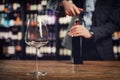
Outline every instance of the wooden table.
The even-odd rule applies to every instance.
[[[16,60],[1,60],[0,63],[0,80],[120,80],[120,62],[118,61],[105,61],[107,62],[101,61],[84,61],[84,64],[77,65],[73,65],[70,61],[39,61],[39,70],[42,71],[49,73],[45,76],[41,76],[38,78],[37,78],[34,76],[30,76],[25,73],[30,72],[34,72],[35,70],[35,61],[29,60],[28,61],[22,60],[24,61]]]

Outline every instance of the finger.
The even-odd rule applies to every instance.
[[[65,13],[70,16],[75,16],[81,13],[81,11],[77,9],[76,11],[76,9],[72,10],[74,9],[71,10],[68,12]]]
[[[79,32],[75,31],[73,32],[69,32],[68,35],[72,37],[83,36],[83,34],[80,30]]]
[[[71,12],[69,11],[65,11],[66,15],[72,16]]]
[[[80,33],[76,31],[72,32],[70,32],[71,34],[75,36],[76,35]]]
[[[82,28],[78,25],[76,25],[72,27],[71,30],[72,31],[76,32],[77,30],[77,32],[81,30],[80,28]]]
[[[71,33],[75,33],[80,31],[79,27],[75,27],[77,26],[73,27],[75,26],[71,27],[71,29],[69,30]]]
[[[75,30],[74,29],[75,27],[74,26],[70,28],[69,31]]]
[[[81,13],[81,11],[78,7],[74,7],[74,10],[75,14],[73,15],[77,15]]]
[[[79,34],[74,35],[74,37],[77,37],[80,36],[78,37],[82,36],[82,35],[78,33]]]
[[[78,15],[81,11],[76,5],[73,5],[73,10],[74,10],[73,14],[74,16]]]
[[[72,12],[73,11],[67,11],[66,14],[70,16],[74,16]]]
[[[69,36],[73,36],[77,33],[74,31],[69,31],[68,34]]]
[[[82,8],[78,8],[81,12],[85,10]]]
[[[83,36],[84,34],[85,33],[81,31],[79,32],[73,35],[76,36]]]
[[[82,11],[83,13],[83,9],[79,8],[77,8],[76,13],[76,15],[79,15]]]
[[[77,15],[76,11],[79,10],[75,7],[74,9],[74,7],[72,8],[69,10],[68,10],[66,14],[68,14],[70,16],[76,16]]]
[[[73,17],[74,16],[76,15],[76,12],[74,8],[73,8],[70,10]]]
[[[67,11],[64,12],[66,13],[64,14],[69,15],[69,12]]]

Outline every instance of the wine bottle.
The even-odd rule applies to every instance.
[[[82,37],[72,37],[72,60],[74,64],[83,64],[83,60],[82,51]],[[81,24],[79,18],[76,18],[75,21],[75,25],[80,25]],[[81,21],[82,23],[82,20]]]

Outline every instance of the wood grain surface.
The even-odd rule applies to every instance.
[[[38,65],[39,63],[39,71],[47,72],[47,75],[45,76],[41,76],[37,77],[32,75],[27,75],[27,73],[32,72],[34,72],[36,70],[35,65],[35,61],[33,60],[1,60],[0,63],[0,80],[120,80],[120,61],[84,61],[84,64],[75,65],[73,64],[69,61],[55,61],[43,60],[39,60]]]

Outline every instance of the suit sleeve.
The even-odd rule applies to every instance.
[[[111,38],[113,33],[118,30],[120,30],[120,0],[114,0],[114,3],[113,3],[111,8],[108,10],[111,11],[107,13],[109,14],[103,14],[104,16],[102,16],[103,19],[107,17],[106,16],[108,16],[107,19],[107,21],[103,23],[101,22],[103,24],[95,26],[94,25],[91,29],[92,32],[93,30],[94,35],[93,39],[95,40],[93,41],[100,41],[104,39],[109,37],[110,38]],[[99,13],[98,14],[99,17],[101,13],[102,14],[102,13],[103,12]],[[99,23],[100,23],[100,21],[96,21]],[[97,18],[96,18],[97,20],[99,19]]]
[[[118,27],[114,24],[111,22],[107,22],[109,23],[103,24],[103,25],[91,28],[91,30],[94,34],[93,38],[95,42],[98,41],[100,41],[106,38],[107,37],[112,37],[112,34],[116,31]]]
[[[111,22],[117,26],[117,31],[120,31],[120,8],[118,9],[116,9],[113,13],[112,15],[111,13],[110,19],[111,17]]]

